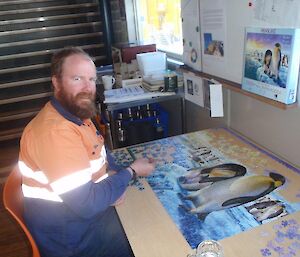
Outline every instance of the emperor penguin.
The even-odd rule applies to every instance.
[[[188,190],[195,191],[203,188],[210,185],[215,182],[224,180],[229,179],[234,177],[243,176],[246,174],[247,170],[244,166],[234,163],[226,163],[207,168],[201,169],[198,168],[190,170],[186,175],[178,177],[178,182],[181,188]]]
[[[279,174],[271,172],[269,176],[261,175],[241,176],[216,182],[195,192],[181,197],[185,200],[189,200],[193,202],[194,208],[189,208],[182,206],[191,213],[198,214],[199,218],[205,219],[206,215],[212,212],[229,208],[241,205],[245,203],[253,201],[271,192],[285,183],[285,177]]]
[[[272,55],[271,65],[270,66],[272,75],[274,76],[274,79],[278,80],[279,76],[279,72],[281,61],[281,47],[280,43],[276,43],[274,47],[274,49]]]
[[[284,204],[279,201],[269,200],[265,201],[257,202],[247,207],[246,206],[247,211],[253,215],[257,221],[261,222],[267,219],[273,218],[278,216],[284,213],[285,209],[285,208]]]

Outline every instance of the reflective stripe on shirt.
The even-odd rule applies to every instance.
[[[35,187],[28,186],[24,184],[22,184],[22,189],[24,197],[41,199],[58,202],[63,202],[63,200],[54,192],[49,191],[47,188]]]
[[[21,173],[24,177],[30,178],[42,184],[48,184],[49,182],[44,172],[40,171],[34,171],[29,167],[22,161],[18,161],[18,166]]]
[[[44,172],[42,171],[34,171],[29,167],[22,161],[18,162],[19,169],[21,173],[25,178],[29,178],[38,183],[42,185],[40,186],[30,186],[23,183],[22,188],[24,197],[38,198],[48,200],[62,202],[62,200],[59,195],[67,192],[77,188],[87,183],[92,180],[92,174],[99,172],[106,162],[106,151],[104,146],[102,146],[100,158],[90,161],[90,167],[74,172],[59,179],[51,183],[50,185],[54,192],[49,191],[49,190],[46,186],[49,186],[49,181]],[[93,183],[97,183],[107,178],[109,174],[104,174]],[[40,187],[43,185],[46,187]]]
[[[100,158],[95,160],[91,160],[90,163],[91,169],[90,167],[92,174],[93,174],[97,172],[105,165],[106,161],[106,153],[105,146],[102,146],[101,152],[101,156]]]
[[[59,195],[67,192],[77,188],[91,181],[91,170],[92,169],[89,168],[81,170],[74,172],[57,180],[50,184],[53,189],[54,192]]]

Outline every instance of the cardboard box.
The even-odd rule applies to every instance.
[[[137,63],[136,58],[136,54],[141,53],[151,52],[155,52],[156,50],[156,45],[154,44],[145,45],[125,44],[120,44],[112,47],[112,55],[115,77],[118,77],[116,84],[121,87],[121,81],[124,79],[130,79],[135,78],[140,74],[139,72]]]
[[[242,89],[286,104],[293,104],[296,100],[299,70],[300,54],[298,50],[300,42],[300,30],[296,29],[280,28],[282,29],[270,28],[246,28],[244,59],[244,69],[243,74]]]
[[[121,45],[116,45],[112,47],[113,63],[126,63],[128,64],[132,62],[132,60],[136,59],[136,54],[141,53],[151,52],[155,52],[156,50],[156,45],[154,44],[144,45],[124,44],[119,44]]]

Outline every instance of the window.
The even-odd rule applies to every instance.
[[[170,57],[174,57],[180,60],[183,52],[182,35],[181,12],[181,0],[135,0],[137,35],[138,40],[144,44],[156,43],[157,49],[166,52]]]

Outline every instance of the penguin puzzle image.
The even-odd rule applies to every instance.
[[[185,204],[181,205],[184,209],[191,213],[197,214],[200,219],[205,219],[208,214],[212,212],[234,207],[253,201],[266,195],[284,184],[285,180],[284,176],[276,173],[270,172],[268,176],[262,175],[254,175],[244,176],[246,173],[246,168],[240,165],[230,163],[232,164],[225,164],[201,170],[202,171],[193,171],[184,176],[178,177],[178,182],[181,187],[187,190],[195,192],[179,195],[183,201],[191,201],[195,207],[192,208]]]
[[[246,168],[242,165],[231,163],[223,164],[208,168],[202,169],[192,169],[184,176],[178,177],[178,181],[180,185],[183,189],[194,191],[195,190],[199,190],[214,183],[215,182],[224,180],[229,179],[235,177],[242,176],[246,174]]]
[[[272,199],[270,197],[266,196],[259,199],[252,204],[248,206],[246,206],[247,211],[254,216],[254,217],[257,221],[261,223],[265,220],[270,219],[277,217],[281,217],[286,215],[288,214],[285,208],[285,205],[281,201]]]
[[[196,248],[199,243],[208,238],[215,240],[221,240],[277,220],[285,215],[289,216],[300,210],[300,193],[298,179],[300,175],[300,169],[294,169],[277,157],[265,152],[245,139],[241,140],[239,136],[222,128],[205,131],[200,131],[133,146],[117,150],[117,161],[124,166],[129,165],[133,159],[144,157],[157,160],[156,170],[144,181],[140,179],[141,183],[133,185],[133,190],[145,191],[150,189],[143,182],[147,182],[154,194],[191,247]]]
[[[290,104],[296,101],[297,84],[299,73],[299,66],[300,58],[298,48],[300,41],[300,30],[296,29],[282,28],[283,29],[271,28],[246,28],[244,54],[244,64],[242,85],[242,89],[246,90],[251,92],[286,104]]]
[[[281,46],[279,42],[275,43],[272,57],[271,62],[271,76],[273,76],[274,80],[277,81],[278,81],[279,77],[279,73],[281,64]]]

